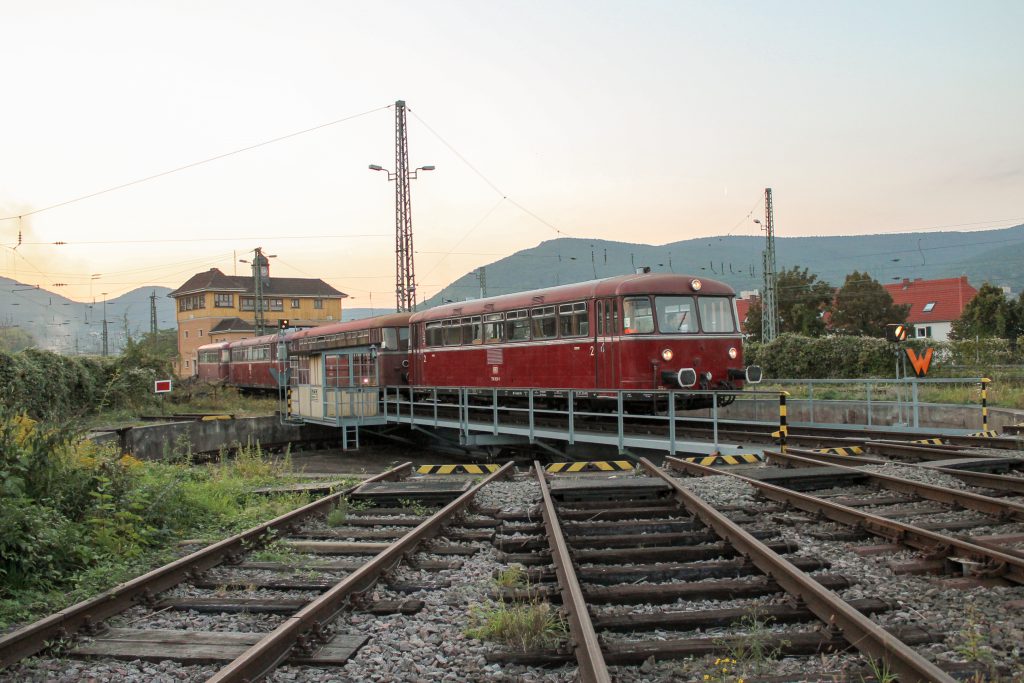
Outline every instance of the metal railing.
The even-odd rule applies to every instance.
[[[712,452],[719,452],[720,403],[736,396],[769,396],[780,403],[780,428],[785,426],[784,392],[736,390],[652,391],[609,391],[529,388],[513,389],[450,387],[390,387],[383,388],[380,413],[388,422],[458,430],[462,445],[482,442],[481,437],[522,436],[531,444],[540,438],[564,441],[568,444],[587,443],[615,445],[621,455],[630,447],[661,450],[673,455],[679,452],[706,452],[709,445],[682,441],[677,437],[680,429],[691,423],[706,423],[708,418],[684,413],[687,399],[703,398],[711,403]],[[655,433],[643,433],[642,426],[655,426]],[[606,427],[614,424],[614,434]],[[641,406],[652,410],[638,411]]]
[[[920,400],[919,392],[921,387],[944,385],[978,385],[981,391],[978,405],[982,419],[982,430],[988,430],[987,389],[992,380],[984,377],[968,378],[926,378],[908,377],[897,379],[802,379],[774,378],[765,380],[766,384],[779,385],[786,387],[806,387],[807,399],[792,395],[790,401],[806,400],[809,413],[809,422],[815,423],[815,387],[830,386],[850,386],[861,385],[865,387],[866,423],[868,427],[875,426],[876,418],[874,410],[877,405],[895,406],[897,423],[920,429],[920,409],[923,404]],[[877,388],[891,386],[897,389],[896,400],[891,401],[876,399]],[[830,401],[856,401],[860,398],[823,399],[818,397],[817,402]],[[975,404],[942,404],[954,407],[970,407]],[[910,391],[909,399],[904,398],[903,393],[908,387]],[[903,421],[905,408],[907,412],[907,422]]]

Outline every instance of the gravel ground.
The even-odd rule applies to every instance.
[[[1024,586],[964,589],[948,588],[942,584],[941,577],[896,575],[889,566],[891,562],[920,559],[920,555],[909,550],[892,555],[861,556],[852,551],[858,546],[878,544],[877,538],[853,543],[822,540],[810,536],[807,532],[821,530],[822,524],[798,524],[783,531],[783,537],[800,545],[798,555],[828,558],[832,565],[831,571],[843,573],[856,581],[855,585],[838,593],[846,600],[869,597],[887,600],[896,607],[891,611],[877,616],[874,620],[883,625],[924,625],[944,634],[944,638],[918,650],[932,661],[961,662],[975,659],[1006,667],[1012,671],[1011,680],[1024,680],[1024,620],[1020,618]],[[682,479],[686,486],[708,500],[733,503],[752,500],[750,486],[736,480],[724,477]],[[943,485],[946,479],[960,480],[917,468],[898,467],[900,471],[910,470],[929,483]],[[971,533],[1008,533],[1007,528],[1019,531],[1019,525],[1005,525],[975,531]],[[863,666],[861,657],[849,657],[845,665]],[[834,661],[818,671],[836,670]],[[963,519],[964,512],[953,513]],[[844,527],[829,525],[839,531]]]

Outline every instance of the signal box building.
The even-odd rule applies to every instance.
[[[254,276],[228,276],[215,267],[205,272],[196,274],[167,296],[176,300],[179,355],[175,370],[180,378],[197,374],[197,348],[205,344],[223,341],[234,341],[256,336],[256,284]],[[260,269],[260,287],[263,303],[262,307],[266,333],[275,331],[282,320],[287,320],[291,328],[310,327],[342,319],[342,300],[348,296],[319,279],[270,277],[269,264],[264,257]]]
[[[977,293],[976,289],[968,283],[966,277],[926,280],[919,278],[913,280],[903,279],[901,283],[883,285],[896,304],[909,304],[910,308],[907,317],[907,322],[913,325],[916,337],[945,341],[949,339],[953,321],[959,319],[964,309]]]

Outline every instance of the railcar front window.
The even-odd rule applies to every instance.
[[[728,333],[736,331],[736,326],[734,321],[732,300],[727,297],[700,297],[699,302],[701,325],[704,333]]]
[[[650,299],[646,297],[631,297],[623,299],[623,322],[625,334],[645,334],[654,332],[654,322]]]
[[[659,331],[663,334],[693,333],[698,331],[698,325],[696,316],[694,299],[688,296],[682,297],[659,296],[655,298]]]

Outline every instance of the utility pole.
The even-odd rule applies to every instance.
[[[764,228],[766,235],[766,246],[763,256],[763,262],[764,290],[762,298],[762,342],[769,342],[778,336],[778,320],[776,260],[773,215],[772,188],[765,188],[765,221]]]
[[[262,252],[262,248],[259,247],[254,250],[254,258],[252,264],[252,268],[254,283],[254,320],[255,336],[262,336],[266,334],[266,324],[264,312],[263,285],[263,281],[264,277],[269,275],[269,262]]]
[[[486,266],[482,266],[477,269],[477,274],[480,286],[480,298],[486,298],[487,296]]]
[[[413,312],[416,306],[416,286],[415,281],[413,235],[411,217],[411,201],[410,180],[417,178],[417,172],[421,170],[430,171],[436,168],[432,165],[423,166],[409,171],[408,142],[406,122],[406,102],[398,99],[395,103],[395,168],[394,172],[375,164],[369,166],[370,170],[379,171],[387,171],[389,181],[394,180],[396,189],[395,200],[396,232],[395,238],[396,270],[396,312]]]
[[[155,290],[153,290],[150,296],[150,332],[153,336],[158,332],[157,320],[156,297]]]
[[[102,332],[102,356],[108,356],[108,323],[106,315],[106,297],[107,293],[102,293],[103,297],[103,309]]]

